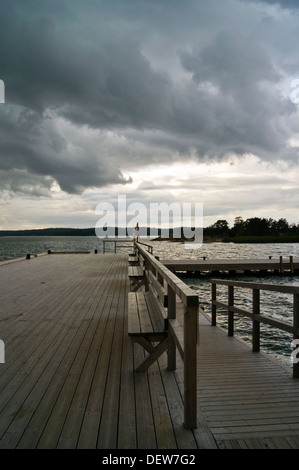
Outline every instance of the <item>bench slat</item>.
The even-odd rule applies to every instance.
[[[128,295],[128,309],[129,313],[128,318],[128,334],[131,335],[136,335],[141,334],[140,324],[138,310],[137,301],[135,292],[130,292]]]
[[[138,306],[140,322],[141,332],[144,334],[154,333],[153,327],[150,316],[150,314],[146,301],[145,297],[143,293],[138,292],[136,297]]]
[[[148,294],[150,295],[145,295],[145,298],[147,303],[151,318],[153,331],[159,333],[165,331],[164,324],[164,316],[162,310],[162,306],[159,302],[158,298],[155,298],[153,294]]]
[[[164,326],[164,322],[161,313],[159,313],[150,293],[146,292],[130,292],[128,295],[128,334],[131,336],[139,336],[162,335],[166,334]]]
[[[131,277],[140,277],[140,278],[144,277],[144,271],[142,267],[140,266],[129,266],[128,269],[128,276]]]

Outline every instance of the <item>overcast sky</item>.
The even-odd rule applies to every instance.
[[[298,161],[299,139],[299,1],[208,0],[0,0],[0,77],[5,85],[5,103],[0,105],[0,170],[1,212],[0,229],[60,227],[94,227],[98,218],[95,212],[97,204],[104,202],[114,203],[119,195],[126,195],[128,202],[202,203],[204,208],[204,226],[210,225],[219,219],[226,219],[232,226],[235,216],[285,218],[290,222],[299,223],[299,174]]]

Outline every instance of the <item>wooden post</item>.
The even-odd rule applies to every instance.
[[[184,325],[184,426],[188,429],[192,429],[197,427],[197,356],[196,352],[197,346],[197,307],[191,307],[185,306]]]
[[[280,256],[280,273],[282,276],[283,272],[283,256]]]
[[[176,347],[175,342],[171,334],[168,334],[168,370],[175,370],[176,368]],[[167,284],[168,304],[168,309],[167,307],[168,315],[168,319],[176,319],[176,295],[174,290],[168,285]]]
[[[293,299],[293,340],[298,340],[299,338],[299,294],[294,294]],[[293,351],[293,377],[295,378],[299,378],[299,356],[297,359],[295,352],[296,351]],[[298,344],[296,343],[298,342],[294,343],[294,350],[298,348]]]
[[[290,256],[290,271],[293,276],[294,273],[293,258],[293,256]]]
[[[259,315],[260,313],[260,293],[259,289],[253,289],[253,322],[252,343],[252,351],[257,352],[259,352],[260,348],[260,322],[254,318],[255,315]]]
[[[105,241],[103,241],[103,255],[105,252]]]
[[[216,305],[214,305],[213,301],[216,301],[217,295],[217,285],[214,283],[212,283],[212,311],[211,324],[212,326],[216,326]]]
[[[228,336],[233,336],[234,334],[234,314],[232,310],[229,308],[232,307],[234,304],[234,286],[228,286]]]

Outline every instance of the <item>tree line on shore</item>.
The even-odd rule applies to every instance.
[[[295,223],[289,224],[285,218],[280,218],[278,221],[271,218],[263,218],[255,217],[244,220],[239,216],[234,218],[234,224],[231,228],[225,219],[219,219],[213,224],[203,229],[203,232],[205,236],[213,238],[222,238],[249,237],[253,237],[257,236],[261,237],[272,236],[276,237],[299,236],[299,223],[296,225]]]

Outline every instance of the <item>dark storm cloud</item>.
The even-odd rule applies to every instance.
[[[122,23],[122,18],[106,25],[105,12],[99,4],[97,20],[93,20],[93,14],[85,10],[83,2],[60,3],[57,11],[51,2],[10,2],[2,1],[0,12],[4,27],[0,30],[0,64],[1,76],[7,85],[6,102],[18,108],[9,112],[2,106],[1,115],[3,136],[0,142],[1,158],[1,168],[26,168],[33,173],[53,176],[64,191],[77,192],[87,187],[126,182],[119,171],[119,163],[111,158],[107,161],[105,152],[100,148],[89,149],[88,153],[82,149],[81,160],[69,154],[67,148],[68,143],[45,116],[46,111],[50,110],[80,126],[86,125],[96,129],[141,128],[159,124],[163,117],[163,102],[168,90],[167,80],[152,72],[148,63],[139,50],[137,41],[126,34],[125,24],[123,30],[118,28],[117,22]],[[108,3],[104,2],[108,16],[112,14]],[[74,10],[69,9],[76,3]],[[156,108],[159,101],[159,112]]]
[[[48,108],[58,110],[60,114],[79,124],[87,124],[94,127],[135,126],[145,125],[157,115],[155,103],[160,100],[159,113],[169,84],[167,80],[152,71],[148,62],[142,55],[139,49],[139,38],[134,38],[131,31],[126,32],[126,28],[134,29],[134,25],[123,23],[121,18],[111,18],[110,5],[106,2],[96,10],[97,20],[93,19],[92,4],[74,1],[69,3],[70,7],[74,4],[74,11],[67,12],[66,8],[61,15],[51,11],[41,2],[7,2],[3,1],[1,15],[5,26],[0,33],[1,73],[9,88],[8,97],[10,101],[29,108],[41,114]],[[39,5],[37,12],[30,9],[35,3]],[[106,24],[105,7],[110,18]]]
[[[289,99],[280,99],[275,92],[275,84],[283,79],[283,74],[274,67],[271,57],[263,49],[263,45],[253,39],[248,43],[248,37],[231,32],[219,33],[215,41],[203,49],[182,54],[182,64],[192,75],[194,82],[198,84],[211,84],[217,89],[216,93],[207,100],[203,94],[201,101],[202,105],[202,114],[206,128],[202,135],[206,140],[207,146],[214,154],[232,151],[238,154],[249,152],[256,153],[264,158],[269,159],[275,155],[282,158],[286,149],[285,143],[289,136],[290,128],[286,128],[282,117],[290,118],[295,112],[294,106]],[[297,153],[288,148],[286,158],[296,157]],[[214,141],[214,148],[210,145]]]
[[[210,0],[165,1],[73,1],[3,0],[0,5],[1,26],[0,33],[0,76],[6,84],[6,104],[0,108],[0,175],[13,191],[12,170],[25,171],[36,177],[39,188],[44,180],[46,191],[54,179],[65,192],[80,193],[86,188],[127,182],[119,169],[187,156],[191,153],[207,161],[224,158],[229,154],[254,153],[264,159],[297,160],[297,152],[288,146],[288,140],[297,129],[296,107],[287,96],[283,99],[276,86],[291,73],[299,73],[296,46],[298,35],[296,18],[291,25],[250,2]],[[62,124],[67,122],[71,125],[66,129]],[[9,172],[9,178],[5,179],[5,172]]]
[[[256,3],[263,1],[262,2],[274,5],[278,5],[284,8],[291,9],[297,9],[299,8],[298,1],[296,0],[242,0],[244,1]]]
[[[124,179],[118,170],[110,162],[99,159],[87,145],[81,146],[79,141],[70,151],[69,144],[54,125],[52,119],[47,118],[41,119],[36,112],[6,105],[0,115],[0,132],[1,170],[0,179],[2,188],[14,190],[26,187],[19,184],[21,172],[29,172],[31,176],[31,185],[34,185],[34,178],[36,178],[36,184],[40,188],[44,180],[44,187],[49,189],[49,181],[57,180],[62,190],[71,193],[81,193],[84,188],[102,186],[108,183],[125,183]],[[15,184],[13,180],[13,169],[17,170]]]

